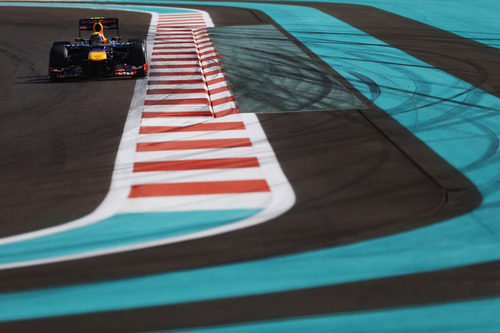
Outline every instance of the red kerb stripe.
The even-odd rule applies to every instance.
[[[171,52],[161,51],[155,51],[157,52],[153,52],[152,55],[195,55],[198,53],[191,51],[180,51],[176,52],[176,51]],[[176,47],[175,49],[177,49]]]
[[[191,18],[193,19],[176,20],[178,19],[172,20],[164,20],[158,21],[160,27],[163,26],[169,26],[176,25],[180,24],[185,26],[186,25],[194,24],[199,25],[205,25],[205,21],[203,19]]]
[[[266,180],[242,180],[238,181],[201,182],[181,183],[157,184],[133,185],[128,198],[152,197],[163,196],[190,195],[227,194],[234,193],[271,192]]]
[[[217,79],[210,80],[206,82],[208,86],[209,85],[216,84],[216,83],[225,82],[225,78],[223,77],[219,77],[221,78],[215,78]]]
[[[161,36],[157,36],[156,38],[155,36],[155,41],[163,41],[180,40],[188,40],[192,41],[194,39],[191,37],[173,37]]]
[[[191,21],[195,20],[199,21],[203,21],[203,17],[199,15],[196,16],[192,16],[174,17],[160,17],[158,20],[158,22],[179,21]]]
[[[215,112],[214,115],[217,118],[222,117],[233,114],[237,114],[239,113],[239,109],[237,107],[233,107],[233,108],[226,109],[219,111]]]
[[[180,58],[174,57],[176,58],[155,58],[151,59],[151,61],[152,63],[161,61],[168,62],[172,62],[187,61],[198,62],[198,58],[197,57],[185,58]]]
[[[223,92],[225,92],[229,91],[229,90],[228,86],[223,86],[218,88],[212,89],[210,89],[209,92],[211,95]]]
[[[198,27],[206,27],[205,22],[199,22],[201,23],[195,22],[188,22],[184,23],[175,23],[162,25],[162,27],[167,28],[180,28],[189,27],[193,28]]]
[[[150,65],[150,69],[161,69],[178,68],[200,68],[198,64],[177,64],[171,63],[173,64],[163,65]]]
[[[146,142],[137,144],[137,152],[162,151],[175,150],[198,149],[207,149],[226,148],[249,147],[253,146],[249,138],[232,138],[230,139],[222,139],[200,140],[175,141],[161,142]]]
[[[156,34],[163,34],[173,36],[193,36],[193,33],[188,31],[186,32],[179,31],[171,29],[163,29],[159,28],[158,30],[157,28]]]
[[[210,56],[212,57],[207,57],[202,59],[203,62],[205,62],[218,59],[222,57],[220,56]],[[212,63],[218,64],[218,62],[214,62]]]
[[[221,68],[216,68],[218,69],[211,70],[202,74],[206,77],[212,75],[223,73],[224,73],[224,70]]]
[[[215,50],[209,50],[211,51],[206,51],[199,54],[201,56],[213,53],[217,53],[216,52]]]
[[[232,102],[236,100],[235,99],[234,96],[229,96],[227,97],[219,98],[215,100],[212,100],[212,105],[215,106],[223,104],[228,102]]]
[[[193,80],[156,80],[148,81],[148,85],[156,85],[175,84],[195,84],[204,83],[203,79],[195,79]]]
[[[242,158],[228,158],[210,159],[188,160],[166,161],[144,162],[138,162],[134,164],[134,172],[145,172],[168,171],[200,170],[205,169],[227,169],[238,168],[259,167],[259,163],[256,157],[246,157]]]
[[[243,122],[218,122],[216,123],[199,123],[188,126],[144,126],[140,128],[140,134],[152,134],[159,133],[180,132],[203,131],[210,131],[233,130],[244,130],[245,128]]]
[[[146,100],[143,105],[187,105],[202,104],[209,105],[210,101],[208,99],[204,98],[197,98],[193,99],[175,99],[153,100]]]
[[[160,46],[162,46],[168,49],[175,50],[182,52],[187,52],[182,50],[191,49],[196,49],[196,46],[193,44],[194,45],[175,46],[170,46],[171,42],[165,41],[155,41],[154,44],[155,47]]]
[[[181,47],[192,47],[190,44],[193,44],[188,41],[174,41],[166,39],[158,38],[159,39],[155,39],[155,44],[162,43],[160,44],[167,45],[171,45],[171,46],[176,48]],[[187,44],[189,45],[178,45],[180,44]],[[195,46],[194,44],[193,46]]]
[[[206,110],[208,111],[180,111],[174,112],[176,111],[168,112],[144,112],[142,115],[143,118],[156,118],[177,117],[193,117],[208,116],[212,116],[212,115],[211,111]]]
[[[206,64],[201,67],[204,69],[208,69],[208,68],[220,66],[220,63],[218,62],[211,62],[213,63]]]
[[[151,89],[147,90],[147,95],[166,94],[181,94],[186,93],[184,94],[197,93],[206,93],[207,91],[208,90],[202,88],[200,89]]]
[[[160,23],[175,21],[181,22],[184,21],[195,21],[193,20],[199,21],[203,21],[203,17],[201,16],[193,16],[187,17],[189,16],[186,16],[182,17],[173,17],[163,18],[159,18],[158,21]]]
[[[201,72],[195,71],[197,72],[153,72],[149,73],[149,76],[194,76],[201,75]]]
[[[203,20],[193,19],[191,20],[168,20],[159,21],[159,27],[166,27],[180,25],[184,26],[195,25],[205,25],[205,21]]]
[[[199,51],[210,48],[214,48],[214,46],[212,45],[206,45],[208,46],[199,47],[198,50]],[[214,50],[211,52],[215,52],[215,48]]]

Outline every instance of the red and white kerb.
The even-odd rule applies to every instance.
[[[182,14],[167,14],[159,16],[150,63],[147,92],[144,103],[139,139],[136,149],[133,172],[133,182],[124,211],[129,212],[156,211],[172,211],[196,209],[212,210],[217,209],[263,209],[268,205],[271,195],[271,189],[263,173],[246,125],[240,114],[224,76],[218,55],[211,41],[207,27],[206,16],[197,12]]]

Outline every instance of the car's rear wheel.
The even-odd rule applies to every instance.
[[[67,65],[68,55],[68,50],[64,44],[56,44],[52,46],[50,51],[49,62],[49,76],[52,81],[56,81],[58,79],[56,73],[53,71],[63,69]]]

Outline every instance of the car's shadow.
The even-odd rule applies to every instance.
[[[48,76],[49,75],[35,75],[31,76],[23,76],[17,77],[18,81],[14,84],[20,85],[35,84],[50,84],[55,83],[53,84],[62,83],[79,83],[87,81],[89,79],[75,78],[68,78],[63,80],[51,81]]]
[[[50,83],[49,77],[46,75],[33,75],[31,76],[23,76],[17,77],[16,83],[14,84],[43,84]]]
[[[24,84],[40,84],[75,83],[80,83],[90,81],[98,81],[121,80],[129,80],[144,79],[141,77],[130,77],[126,76],[120,77],[104,77],[98,76],[94,77],[72,78],[66,78],[61,80],[51,81],[47,75],[34,75],[32,76],[23,76],[17,77],[18,81],[14,84],[26,85]]]

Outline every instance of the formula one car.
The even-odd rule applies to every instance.
[[[70,78],[77,78],[103,76],[123,76],[136,77],[145,76],[148,70],[146,44],[144,40],[138,39],[133,39],[126,42],[121,42],[119,35],[119,23],[118,18],[112,18],[94,17],[92,18],[79,20],[79,37],[75,39],[75,44],[65,41],[60,41],[54,42],[50,50],[49,65],[48,73],[51,80],[54,81]],[[109,40],[103,34],[104,28],[118,31],[117,36]],[[82,31],[86,31],[91,32],[89,39],[82,38]]]

